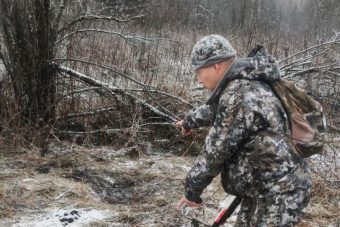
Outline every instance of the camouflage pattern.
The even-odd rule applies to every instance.
[[[288,193],[282,193],[273,197],[259,198],[244,197],[241,206],[237,219],[236,226],[255,226],[259,227],[264,226],[292,226],[294,224],[299,222],[299,216],[301,213],[303,208],[308,204],[310,196],[310,189],[297,189],[292,192]]]
[[[182,125],[183,128],[188,129],[192,129],[201,127],[205,127],[212,126],[213,120],[216,113],[216,111],[217,105],[210,105],[204,104],[192,110],[191,109],[187,115],[186,115]]]
[[[220,173],[223,187],[227,193],[240,196],[244,199],[238,219],[238,226],[292,226],[297,220],[298,216],[309,201],[311,184],[311,179],[306,161],[297,154],[293,145],[287,140],[282,137],[258,134],[261,131],[266,131],[281,135],[291,135],[286,114],[280,102],[266,82],[280,78],[277,63],[263,57],[254,57],[256,58],[240,59],[235,63],[247,67],[233,67],[233,72],[228,74],[232,78],[222,93],[216,105],[204,105],[188,113],[184,120],[183,126],[188,129],[211,125],[212,126],[206,138],[203,151],[187,176],[185,186],[186,198],[192,201],[201,202],[200,196],[204,189],[211,183],[212,179]]]
[[[232,57],[236,57],[236,52],[229,42],[223,37],[219,35],[209,35],[199,40],[193,48],[191,55],[192,63],[192,69],[195,70],[220,62]]]

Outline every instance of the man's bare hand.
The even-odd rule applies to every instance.
[[[176,209],[180,209],[186,205],[187,206],[194,208],[198,207],[202,204],[200,204],[187,200],[184,195],[183,195],[181,199],[178,202],[176,206]]]
[[[178,128],[181,130],[181,134],[185,136],[191,135],[193,131],[192,130],[188,130],[184,128],[183,127],[183,120],[176,122],[176,128]]]

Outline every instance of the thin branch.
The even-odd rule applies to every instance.
[[[212,16],[212,14],[209,10],[205,8],[201,5],[197,5],[197,9],[198,8],[205,12],[211,16]]]
[[[140,124],[139,127],[143,127],[153,125],[164,125],[168,126],[177,127],[175,125],[167,122],[156,122],[154,123],[150,123]]]
[[[283,76],[283,78],[290,78],[300,75],[300,76],[307,73],[316,72],[329,68],[337,64],[338,63],[334,63],[332,64],[326,65],[318,67],[312,67],[305,70],[301,71],[291,74],[287,75],[288,76]]]
[[[71,27],[77,23],[84,21],[93,20],[101,20],[112,21],[120,23],[128,22],[132,20],[139,19],[145,16],[146,15],[140,14],[138,14],[138,15],[130,17],[126,19],[122,19],[112,16],[94,15],[83,15],[77,18],[71,22],[65,27],[64,27],[57,31],[59,32],[58,33],[64,32],[63,31],[67,30]]]
[[[161,105],[158,101],[151,93],[150,91],[149,93],[149,89],[147,89],[144,85],[144,90],[151,98],[156,104],[159,107],[168,114],[171,115],[177,119],[179,119],[179,117],[178,117],[169,110]]]
[[[149,95],[158,106],[164,111],[170,115],[171,115],[177,119],[180,119],[170,111],[158,103],[158,102],[153,95],[149,92],[148,92],[149,90],[146,85],[133,79],[125,74],[121,72],[120,73],[118,69],[115,69],[113,72],[118,74],[119,75],[129,79],[136,83],[140,85],[144,88],[145,92],[149,94]],[[110,71],[112,71],[112,68],[107,66],[104,66],[99,64],[86,62],[86,61],[79,60],[75,60],[88,64],[92,64],[96,66],[104,68]],[[119,88],[116,89],[119,90]]]
[[[74,35],[81,33],[87,33],[91,32],[98,33],[103,33],[107,34],[116,35],[126,40],[127,42],[132,41],[148,42],[152,42],[157,40],[161,40],[160,38],[152,39],[139,36],[133,36],[125,35],[121,33],[113,31],[97,29],[92,29],[88,28],[90,29],[82,29],[76,30],[72,32],[67,34],[56,41],[56,43],[58,43]]]
[[[191,104],[185,100],[174,95],[164,92],[157,90],[152,90],[136,89],[121,89],[121,90],[137,92],[145,92],[156,93],[172,98],[181,102],[191,107],[193,107],[195,106]]]
[[[310,60],[311,56],[310,58],[304,59],[299,59],[296,61],[282,67],[280,69],[285,71],[287,72],[292,70],[297,67],[299,67],[309,64],[313,63]],[[288,67],[290,68],[287,68]]]
[[[80,59],[64,58],[57,58],[53,60],[62,61],[70,61],[79,62],[99,67],[107,70],[125,78],[130,80],[143,87],[145,89],[124,89],[116,88],[119,90],[124,90],[137,91],[144,92],[157,93],[170,97],[171,97],[188,105],[192,107],[194,106],[192,105],[183,99],[180,98],[165,92],[154,90],[149,90],[149,87],[151,86],[142,83],[128,76],[124,73],[119,70],[120,69],[110,67],[110,66],[100,64],[91,62],[84,60]]]
[[[335,76],[336,76],[340,77],[340,74],[329,70],[326,72],[329,73]]]
[[[115,86],[109,85],[102,82],[89,77],[81,73],[74,70],[61,65],[53,65],[55,66],[61,71],[73,77],[77,78],[87,84],[92,85],[90,86],[95,86],[103,88],[106,90],[110,91],[111,94],[116,95],[114,94],[119,94],[130,98],[135,101],[135,103],[142,105],[144,107],[149,110],[153,113],[164,118],[172,123],[177,121],[178,119],[175,118],[169,115],[164,113],[158,109],[146,102],[146,101],[139,98],[127,92],[124,92]]]
[[[298,55],[302,54],[311,50],[314,49],[324,46],[334,44],[340,44],[339,40],[333,39],[331,41],[317,45],[306,49],[296,53],[292,55],[287,57],[287,58],[280,60],[279,63],[281,63]]]
[[[125,132],[131,130],[131,128],[123,128],[121,129],[101,129],[89,131],[82,132],[76,131],[66,131],[54,129],[52,133],[59,134],[76,134],[80,135],[93,134],[102,133],[106,133],[110,135],[111,134]]]
[[[115,95],[119,93],[117,92],[116,91],[117,87],[111,85],[107,85],[101,82],[91,78],[81,73],[63,66],[59,65],[53,65],[57,67],[59,71],[63,72],[70,76],[72,76],[78,79],[84,83],[88,84],[92,86],[103,88],[103,89],[108,91],[111,95]]]
[[[60,94],[60,98],[59,96],[58,99],[55,100],[51,106],[51,107],[53,106],[54,107],[65,98],[72,95],[81,93],[91,91],[101,89],[98,87],[93,87],[89,88],[81,89],[70,92],[66,94]],[[97,92],[98,94],[98,91]]]
[[[126,132],[130,131],[133,128],[131,127],[127,127],[129,128],[113,129],[107,129],[105,128],[96,130],[80,132],[81,131],[67,131],[55,129],[51,132],[53,133],[58,134],[62,134],[79,135],[95,134],[100,133],[105,133],[110,135],[110,134]],[[148,123],[139,125],[139,127],[143,127],[153,125],[163,125],[175,127],[174,124],[166,123],[162,122],[164,123],[159,122],[161,123]]]
[[[64,98],[75,94],[77,94],[90,91],[97,90],[100,88],[96,87],[89,87],[91,88],[86,88],[73,91],[70,92],[61,96]]]
[[[290,66],[292,66],[289,68],[294,68],[296,63],[297,64],[298,64],[302,62],[303,61],[308,61],[313,58],[317,58],[316,57],[325,53],[331,49],[329,48],[327,48],[319,52],[317,52],[311,55],[305,56],[307,57],[297,59],[297,60],[290,63],[281,67],[281,69],[284,69]]]
[[[67,58],[57,58],[53,60],[60,61],[71,61],[78,62],[95,66],[105,69],[118,75],[123,77],[124,78],[132,81],[139,85],[144,86],[142,87],[148,86],[130,77],[121,71],[119,69],[115,68],[109,66],[96,63],[92,62],[91,62],[88,60],[77,59]]]
[[[334,67],[329,70],[340,70],[340,67]]]
[[[67,2],[67,0],[61,0],[59,8],[59,11],[57,16],[56,19],[53,29],[55,31],[57,31],[60,24],[61,18],[65,8],[65,6]]]
[[[135,36],[125,35],[119,32],[107,30],[98,29],[94,29],[88,28],[90,29],[82,29],[76,30],[67,34],[56,41],[56,45],[57,44],[66,39],[74,35],[82,33],[87,33],[91,32],[98,33],[102,33],[119,36],[120,37],[126,40],[127,43],[132,44],[136,44],[136,41],[142,43],[146,43],[152,45],[150,44],[157,43],[157,45],[159,41],[165,41],[177,43],[178,45],[182,44],[180,41],[172,39],[156,38],[148,38],[139,36]]]
[[[108,112],[112,111],[117,110],[117,107],[111,107],[107,108],[99,109],[96,110],[84,112],[68,114],[69,115],[57,117],[56,120],[58,120],[62,119],[63,120],[67,119],[83,117],[96,115],[101,113]]]

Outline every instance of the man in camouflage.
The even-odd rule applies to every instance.
[[[206,138],[204,147],[201,154],[187,176],[185,184],[185,194],[178,203],[177,208],[187,205],[193,207],[199,206],[202,202],[200,196],[204,189],[211,183],[212,179],[220,173],[223,187],[226,192],[233,195],[242,197],[241,207],[237,219],[236,226],[292,226],[299,221],[299,217],[310,198],[311,180],[307,164],[296,152],[291,142],[283,137],[291,134],[285,111],[280,102],[266,82],[280,79],[277,61],[272,57],[259,54],[249,58],[238,59],[235,51],[227,40],[218,35],[210,35],[198,41],[192,52],[192,65],[197,74],[197,79],[204,87],[213,91],[212,98],[205,104],[189,112],[182,121],[178,122],[176,126],[181,127],[183,134],[188,134],[192,129],[204,126],[212,126]]]

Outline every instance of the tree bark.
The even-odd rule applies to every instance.
[[[52,25],[52,14],[49,0],[0,0],[0,20],[4,42],[2,47],[4,64],[11,79],[13,90],[15,94],[16,100],[22,123],[38,126],[49,122],[55,118],[55,110],[54,105],[56,88],[55,81],[57,71],[49,64],[53,58],[55,53],[54,46],[56,35]]]

